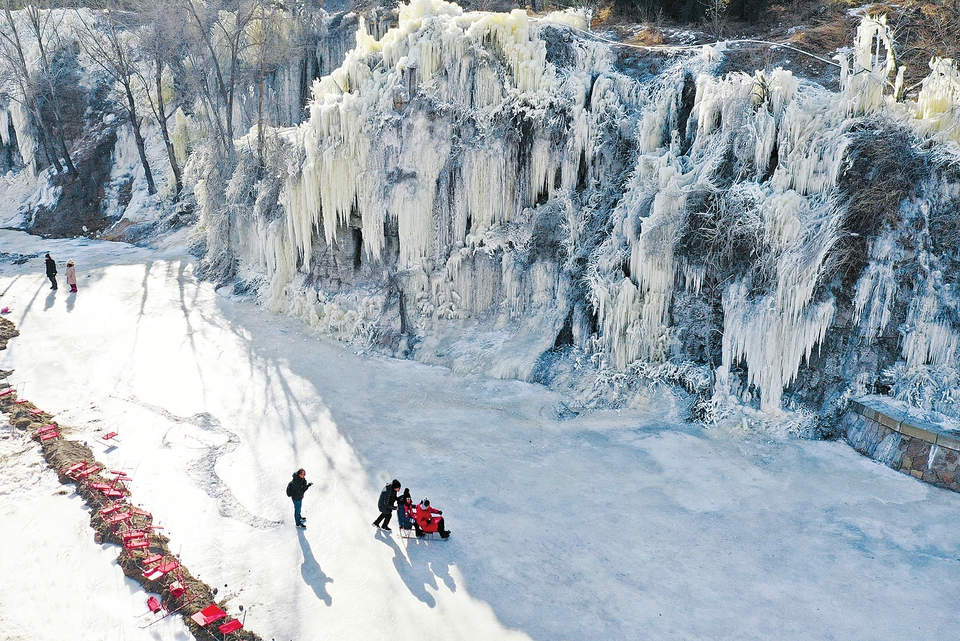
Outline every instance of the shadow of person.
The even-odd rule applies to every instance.
[[[301,569],[301,576],[314,592],[316,596],[328,606],[332,606],[332,596],[327,592],[326,584],[333,582],[321,569],[317,561],[312,552],[311,547],[305,536],[305,531],[298,528],[297,532],[300,545],[303,553],[304,559]]]
[[[76,300],[76,292],[72,292],[68,294],[66,301],[66,308],[67,312],[72,312],[74,308]]]
[[[427,563],[420,567],[415,566],[407,558],[392,536],[381,530],[377,530],[376,538],[389,545],[394,551],[393,563],[401,579],[413,595],[431,608],[436,607],[436,600],[426,589],[427,584],[437,590],[437,584],[433,573]]]
[[[428,565],[437,578],[441,580],[451,592],[456,592],[457,587],[455,581],[450,573],[450,564],[435,560]]]
[[[49,292],[45,300],[44,305],[44,311],[50,310],[54,304],[56,296],[58,290],[53,289],[49,291]]]

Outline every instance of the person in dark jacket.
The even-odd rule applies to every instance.
[[[378,507],[380,514],[373,523],[373,525],[387,531],[391,531],[389,524],[394,507],[398,499],[397,494],[401,486],[400,482],[396,478],[385,486],[380,495],[378,502]]]
[[[313,484],[307,482],[305,478],[305,471],[302,467],[294,473],[292,479],[287,487],[287,495],[291,497],[294,507],[294,514],[296,526],[303,529],[306,529],[305,522],[306,520],[301,511],[303,497],[306,491]]]
[[[50,289],[57,290],[58,286],[56,276],[58,272],[55,261],[51,257],[48,252],[45,256],[45,260],[46,274],[52,285]]]

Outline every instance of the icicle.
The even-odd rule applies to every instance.
[[[913,110],[914,126],[920,134],[929,136],[936,140],[947,141],[960,145],[960,75],[952,59],[933,58],[929,64],[931,72],[922,82],[922,86]]]
[[[908,369],[918,367],[928,363],[936,367],[955,367],[958,347],[960,343],[960,337],[949,322],[940,318],[941,313],[940,300],[935,288],[933,280],[929,278],[920,285],[921,289],[910,302],[905,326],[902,330],[903,338],[901,352]]]
[[[846,113],[853,115],[861,115],[878,110],[886,104],[884,92],[888,77],[897,68],[893,52],[893,40],[884,15],[877,18],[866,16],[862,19],[855,38],[853,68],[851,72],[845,71],[841,75],[841,84]]]
[[[38,144],[34,136],[28,115],[26,111],[20,102],[16,101],[10,103],[9,111],[10,116],[17,138],[18,146],[20,154],[25,166],[29,168],[31,172],[35,172],[35,156]]]
[[[794,379],[802,361],[809,358],[814,347],[822,342],[835,314],[835,306],[832,300],[813,306],[798,316],[779,308],[774,299],[767,297],[754,301],[750,301],[748,287],[743,283],[730,286],[723,298],[724,314],[723,367],[727,372],[734,363],[742,361],[748,366],[748,384],[757,386],[761,395],[761,408],[766,411],[779,411],[782,392]]]
[[[11,143],[9,132],[10,122],[10,114],[8,110],[4,108],[0,110],[0,141],[5,146],[9,146]]]
[[[854,322],[860,324],[862,334],[869,343],[885,330],[890,320],[892,307],[898,292],[898,281],[895,269],[894,244],[891,236],[885,235],[873,242],[870,251],[870,261],[857,284],[854,299]]]

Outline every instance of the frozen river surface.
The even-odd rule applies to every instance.
[[[437,639],[629,640],[634,639],[954,639],[960,615],[950,596],[960,579],[960,496],[922,484],[861,457],[843,443],[800,441],[751,430],[685,425],[668,397],[641,410],[587,413],[567,421],[556,418],[562,397],[539,386],[460,375],[410,362],[362,356],[247,302],[231,300],[195,278],[193,261],[181,255],[78,240],[46,241],[12,232],[0,232],[0,301],[20,330],[0,359],[23,397],[54,413],[70,438],[96,442],[103,431],[120,432],[116,448],[93,445],[101,461],[133,473],[132,500],[152,511],[190,571],[218,590],[235,616],[244,605],[246,626],[265,639]],[[141,631],[134,616],[145,611],[145,594],[119,572],[116,547],[96,545],[81,499],[44,467],[38,447],[0,427],[0,447],[0,638],[31,641],[189,639],[175,618]],[[447,541],[409,542],[372,528],[379,489],[394,477],[442,510],[454,535]],[[43,275],[42,254],[78,261],[80,293],[51,292]],[[284,488],[294,470],[302,466],[314,484],[303,501],[309,529],[298,532]]]

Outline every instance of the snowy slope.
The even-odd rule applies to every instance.
[[[680,422],[669,395],[655,395],[643,409],[587,413],[566,421],[556,419],[561,396],[534,385],[460,375],[416,363],[358,356],[256,306],[224,297],[194,277],[194,262],[172,251],[155,253],[109,242],[49,241],[2,231],[0,252],[38,255],[24,265],[1,264],[0,293],[21,333],[0,356],[23,396],[55,414],[70,438],[94,441],[102,430],[118,430],[122,441],[112,452],[99,447],[101,461],[133,472],[133,500],[152,510],[190,570],[229,599],[228,612],[244,605],[247,626],[266,639],[421,639],[426,631],[441,639],[804,639],[949,638],[960,617],[942,593],[960,579],[960,534],[954,526],[960,496],[925,485],[864,459],[842,443],[787,440],[738,425],[706,430]],[[184,639],[184,630],[174,623],[142,634],[133,624],[145,598],[113,565],[116,548],[94,545],[81,503],[42,468],[38,447],[13,436],[0,440],[0,620],[9,639]],[[443,510],[454,536],[447,542],[408,542],[372,529],[378,489],[393,476]],[[41,272],[43,252],[78,261],[80,293],[50,293]],[[315,484],[305,498],[308,530],[296,532],[283,486],[299,465]]]

